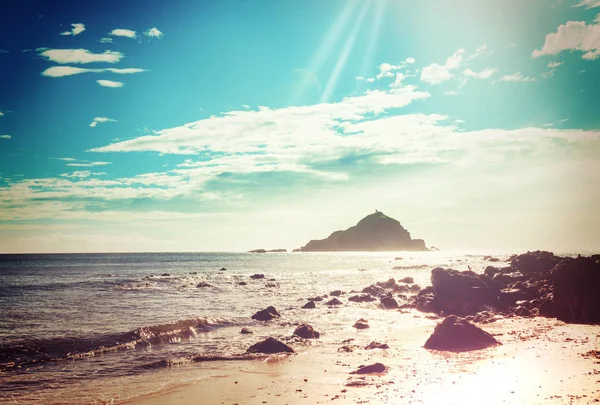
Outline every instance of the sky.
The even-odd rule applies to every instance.
[[[580,252],[600,250],[600,0],[419,0],[327,0],[117,1],[25,1],[4,5],[0,18],[0,252],[242,251],[259,248],[296,248],[350,226],[377,209],[399,220],[413,235],[443,250],[520,251],[539,249]]]

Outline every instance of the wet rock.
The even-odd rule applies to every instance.
[[[254,274],[249,277],[252,279],[263,279],[265,278],[264,274]]]
[[[385,309],[397,309],[398,305],[397,301],[393,298],[388,296],[380,298],[380,302],[381,306]]]
[[[485,283],[483,279],[472,271],[460,271],[449,269],[436,268],[432,270],[431,279],[436,300],[442,310],[447,313],[452,314],[463,315],[475,313],[482,309],[487,305],[494,305],[498,293],[497,289]]]
[[[381,349],[389,349],[389,345],[384,343],[381,343],[376,341],[372,341],[370,344],[365,347],[366,350]]]
[[[163,273],[161,274],[160,275],[160,276],[165,277],[170,277],[170,274],[168,273]]]
[[[518,305],[512,312],[513,315],[523,317],[531,317],[534,315],[533,311],[522,305]]]
[[[365,322],[357,321],[353,326],[353,328],[360,330],[369,328],[370,326]]]
[[[380,297],[386,295],[387,293],[385,289],[384,288],[377,285],[371,285],[367,287],[365,287],[361,292],[366,293],[376,297]]]
[[[484,275],[489,276],[487,277],[493,278],[495,274],[502,273],[508,273],[512,272],[512,268],[508,267],[501,268],[493,266],[487,266],[484,271]]]
[[[413,299],[414,306],[418,311],[428,313],[437,313],[441,310],[439,304],[436,299],[435,295],[433,291],[433,287],[429,286],[420,291]]]
[[[390,278],[385,282],[377,282],[376,285],[383,288],[388,289],[392,289],[396,287],[397,286],[396,282],[394,278]]]
[[[493,280],[494,280],[503,284],[507,285],[523,280],[524,278],[523,274],[519,272],[511,272],[509,273],[498,273],[493,276]]]
[[[253,332],[249,329],[245,327],[243,327],[240,332],[242,334],[252,334]]]
[[[485,324],[496,322],[496,318],[495,318],[494,314],[488,311],[482,311],[471,317],[473,319],[468,319],[478,323]]]
[[[310,301],[322,301],[323,299],[322,297],[318,296],[317,297],[309,298],[307,299]]]
[[[376,300],[377,299],[369,294],[357,294],[359,295],[355,295],[348,298],[349,301],[356,302],[371,302]]]
[[[290,347],[277,339],[270,337],[249,347],[246,352],[249,353],[262,353],[266,354],[283,353],[292,353],[295,351]]]
[[[314,330],[312,326],[307,324],[301,324],[294,330],[293,335],[294,335],[307,339],[313,339],[318,338],[320,337],[320,333]]]
[[[544,317],[552,318],[556,317],[556,308],[553,299],[553,294],[550,294],[544,298],[541,302],[538,308],[538,315]]]
[[[265,309],[259,311],[254,314],[251,318],[256,320],[263,321],[268,321],[272,319],[280,316],[279,312],[272,306],[270,306]]]
[[[600,260],[598,255],[591,257],[582,257],[565,259],[555,268],[554,293],[553,299],[558,319],[566,322],[575,323],[600,323]]]
[[[408,293],[409,291],[409,287],[406,285],[397,285],[393,290],[394,292],[399,293]]]
[[[560,262],[562,258],[555,256],[552,252],[544,251],[534,251],[519,255],[511,260],[511,267],[525,275],[538,274],[544,274],[550,272],[554,266]]]
[[[414,294],[418,293],[421,289],[420,285],[414,284],[409,287],[409,292]]]
[[[351,374],[383,374],[387,372],[388,371],[388,367],[381,363],[374,363],[374,364],[363,366],[361,366],[356,370],[350,373]]]
[[[200,288],[205,288],[212,287],[214,286],[210,284],[205,282],[201,282],[195,287]]]
[[[316,305],[314,301],[309,301],[304,305],[303,304],[302,309],[312,309],[316,308]]]
[[[221,271],[225,271],[228,270],[224,267],[223,267],[219,270]]]
[[[342,295],[344,292],[340,290],[336,290],[332,291],[328,294],[331,296],[337,297]]]
[[[339,299],[335,298],[333,298],[325,303],[325,304],[330,306],[337,305],[341,305],[342,303]]]
[[[442,322],[437,324],[432,335],[426,342],[424,347],[428,349],[459,352],[482,349],[500,344],[492,335],[486,332],[464,319],[460,318],[455,315],[447,316]]]
[[[530,298],[528,294],[521,290],[516,288],[510,288],[508,289],[503,289],[499,292],[497,304],[499,309],[506,309],[514,305],[519,301],[526,300]]]
[[[243,286],[247,285],[247,282],[243,281],[239,282],[238,281],[237,285]]]
[[[405,277],[401,279],[397,282],[403,283],[410,284],[414,283],[414,278],[412,277]]]

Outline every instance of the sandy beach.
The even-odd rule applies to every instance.
[[[587,404],[600,402],[600,359],[598,354],[584,355],[600,347],[600,326],[569,325],[554,319],[538,318],[503,318],[481,327],[496,337],[503,345],[488,349],[461,353],[430,351],[421,347],[438,321],[415,311],[398,314],[398,321],[390,325],[373,325],[365,331],[356,331],[349,327],[347,335],[323,336],[322,341],[334,344],[292,345],[299,353],[291,355],[273,355],[264,361],[214,362],[187,366],[187,373],[203,374],[204,378],[190,385],[170,387],[159,393],[124,402],[129,405],[246,404],[317,404],[321,403],[376,404],[410,403],[415,404]],[[360,377],[348,374],[359,366],[379,361],[389,367],[388,374]],[[391,347],[386,350],[365,350],[364,346],[374,340],[387,343]],[[338,352],[335,347],[349,346],[353,352]],[[355,339],[350,342],[342,343],[345,339]]]

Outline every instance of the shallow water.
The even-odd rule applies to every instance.
[[[398,312],[379,310],[377,303],[348,303],[346,294],[339,298],[345,303],[339,308],[328,308],[317,302],[317,310],[300,310],[306,299],[338,289],[349,292],[392,277],[399,279],[410,275],[421,286],[429,285],[430,270],[438,266],[479,271],[491,264],[481,255],[441,252],[381,252],[375,253],[279,253],[258,254],[238,253],[42,255],[0,255],[0,370],[0,399],[9,403],[109,403],[202,378],[202,373],[182,373],[188,366],[200,371],[204,366],[191,360],[200,356],[224,356],[243,353],[249,345],[266,336],[285,337],[291,335],[295,323],[306,321],[323,333],[323,338],[310,344],[316,347],[335,344],[329,337],[347,333],[356,319],[366,317],[377,326],[380,335],[400,321]],[[282,315],[281,319],[265,324],[250,320],[252,313],[273,304]],[[405,330],[421,327],[420,321],[404,318]],[[238,332],[244,325],[255,332],[251,335],[243,335]],[[266,278],[256,280],[249,277],[256,273],[264,274]],[[212,286],[196,288],[202,282]],[[496,255],[503,261],[507,255]]]

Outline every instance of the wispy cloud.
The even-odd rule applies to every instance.
[[[523,76],[521,72],[517,72],[515,73],[510,75],[506,75],[501,78],[500,77],[500,81],[509,82],[532,82],[536,80],[535,78],[531,77]]]
[[[5,49],[0,49],[0,54],[4,54],[9,53],[9,51]]]
[[[600,57],[600,18],[596,16],[596,20],[593,23],[587,24],[583,21],[569,21],[565,24],[559,25],[556,32],[547,34],[545,38],[545,42],[541,49],[537,49],[533,51],[532,55],[537,58],[546,55],[555,55],[563,51],[577,51],[582,52],[582,59],[590,60],[594,60]],[[590,2],[590,7],[597,7]],[[580,5],[586,2],[584,0]]]
[[[136,38],[136,31],[131,30],[127,29],[114,29],[108,34],[114,36],[118,36],[132,38]]]
[[[86,178],[92,175],[92,172],[88,170],[84,171],[75,171],[71,173],[66,173],[60,174],[61,177],[72,178]]]
[[[453,55],[449,57],[444,65],[433,63],[423,68],[421,72],[421,81],[431,84],[438,84],[448,80],[453,77],[452,71],[460,67],[463,60],[463,56],[465,52],[464,48],[459,48]]]
[[[85,25],[81,23],[75,23],[71,24],[72,28],[70,31],[61,32],[60,35],[67,36],[74,36],[78,35],[84,31],[85,31]]]
[[[5,139],[7,140],[12,138],[11,135],[5,134],[4,135],[0,135],[0,139]]]
[[[107,50],[104,53],[98,54],[93,53],[85,49],[44,49],[39,55],[51,61],[62,64],[74,63],[77,64],[83,64],[99,62],[106,63],[117,63],[125,56],[121,53]]]
[[[113,39],[112,38],[104,37],[99,40],[100,43],[112,43],[113,41]]]
[[[85,73],[101,73],[108,72],[118,74],[131,74],[140,73],[145,71],[144,69],[134,68],[121,68],[123,69],[115,68],[91,69],[81,68],[69,66],[54,66],[45,70],[41,73],[43,76],[52,77],[62,77]]]
[[[97,83],[104,87],[117,88],[123,87],[124,85],[124,83],[116,81],[106,80],[97,80]]]
[[[66,164],[66,166],[75,167],[88,167],[101,166],[108,165],[112,164],[112,162],[108,162],[98,161],[99,162],[79,163],[70,163]]]
[[[591,8],[600,7],[600,0],[581,0],[579,3],[574,6],[575,7],[582,7]]]
[[[463,75],[467,77],[469,77],[481,79],[488,79],[498,71],[498,69],[495,69],[487,68],[479,72],[474,71],[469,68],[463,70]]]
[[[153,38],[160,39],[164,36],[163,32],[162,32],[155,27],[153,27],[144,32],[144,35],[150,38]]]
[[[118,122],[114,119],[113,119],[106,117],[95,117],[91,123],[88,125],[91,127],[96,127],[98,123],[114,122]]]

